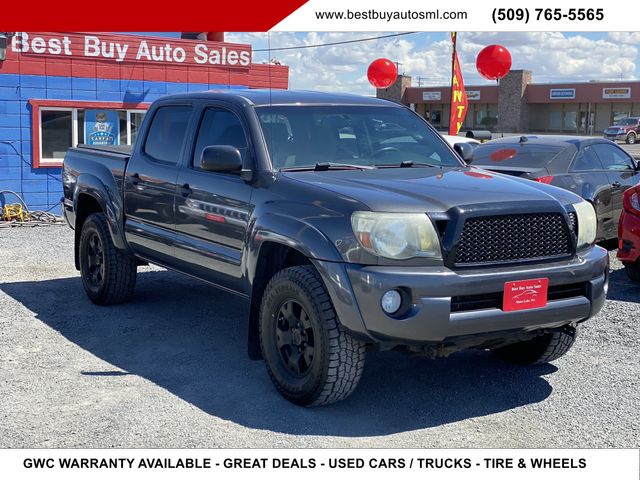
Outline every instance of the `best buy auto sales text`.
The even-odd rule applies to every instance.
[[[218,44],[195,43],[182,41],[178,44],[152,39],[147,40],[134,38],[130,41],[123,41],[124,36],[73,35],[55,36],[31,36],[27,33],[21,32],[12,37],[11,48],[13,52],[30,55],[46,55],[105,59],[112,60],[116,62],[133,61],[144,61],[162,63],[189,63],[230,66],[248,67],[251,61],[251,50],[246,48],[235,48]]]

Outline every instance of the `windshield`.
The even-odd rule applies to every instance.
[[[624,119],[618,122],[617,125],[635,125],[638,123],[638,119],[636,118],[626,118],[628,119]]]
[[[474,150],[473,159],[473,165],[480,166],[488,166],[488,168],[503,166],[510,167],[535,168],[543,168],[548,164],[561,152],[566,149],[569,156],[573,151],[573,147],[569,148],[561,146],[543,145],[537,144],[506,144],[502,143],[494,144],[487,143],[479,146]]]
[[[332,106],[307,106],[290,105],[280,106],[257,107],[256,110],[263,130],[274,169],[312,167],[319,163],[371,166],[399,166],[404,162],[423,163],[438,166],[460,167],[461,163],[441,138],[413,113],[403,108],[391,107],[350,106],[346,105]]]

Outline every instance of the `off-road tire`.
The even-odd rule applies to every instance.
[[[625,142],[628,144],[635,144],[637,139],[636,133],[632,132],[630,132],[626,137]]]
[[[577,336],[577,329],[568,325],[558,330],[536,337],[530,340],[516,343],[492,350],[498,357],[507,362],[522,365],[544,364],[556,360],[568,352],[574,343]]]
[[[293,403],[304,406],[318,406],[330,404],[347,398],[356,388],[362,375],[365,359],[365,345],[347,333],[341,326],[329,296],[319,275],[312,265],[303,265],[284,269],[274,275],[266,287],[261,304],[259,323],[260,346],[267,370],[278,392],[285,398]],[[278,325],[282,326],[281,310],[289,302],[299,305],[306,312],[305,321],[311,326],[314,345],[312,358],[306,372],[296,376],[292,373],[283,356],[282,348],[277,345],[281,340],[279,336]]]
[[[626,263],[624,264],[625,270],[630,280],[634,281],[635,282],[640,282],[640,263],[636,262],[632,263]]]
[[[93,303],[100,305],[110,305],[125,302],[132,296],[136,281],[137,265],[135,257],[128,252],[117,249],[113,243],[108,227],[107,220],[103,213],[95,213],[88,216],[82,227],[79,245],[80,270],[83,286],[87,295]],[[99,280],[93,281],[90,269],[90,254],[93,250],[89,242],[96,242],[96,236],[101,245],[102,259],[104,266]]]

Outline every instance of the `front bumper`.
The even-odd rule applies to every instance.
[[[531,331],[546,328],[554,328],[594,316],[605,302],[609,259],[607,251],[600,247],[595,246],[570,260],[558,262],[514,267],[453,270],[443,267],[409,267],[365,266],[317,261],[315,263],[328,289],[337,313],[343,326],[357,336],[377,342],[390,342],[400,344],[438,343],[450,338],[511,330]],[[549,287],[584,283],[583,294],[549,301],[544,308],[506,312],[499,308],[486,308],[452,312],[452,296],[490,295],[503,290],[505,282],[538,278],[549,278]],[[380,306],[380,298],[387,290],[401,287],[408,293],[413,306],[407,314],[399,319],[387,315]]]
[[[618,133],[616,134],[604,133],[604,138],[614,141],[619,140],[626,140],[627,134],[628,133]]]

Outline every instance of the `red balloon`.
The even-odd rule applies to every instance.
[[[373,61],[368,67],[367,74],[368,79],[372,86],[376,88],[386,88],[392,85],[397,80],[397,69],[395,64],[388,59],[384,58],[380,58]]]
[[[509,71],[512,64],[512,60],[510,52],[504,47],[500,45],[490,45],[481,50],[476,59],[476,67],[481,76],[489,80],[496,80],[505,76]]]

